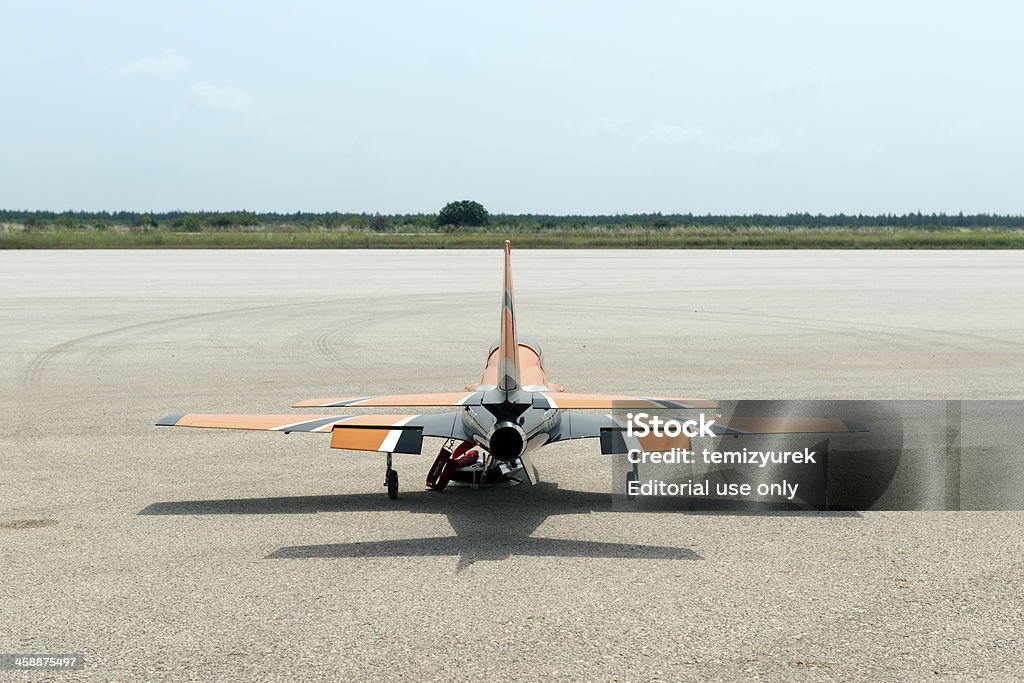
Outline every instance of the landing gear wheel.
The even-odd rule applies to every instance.
[[[390,499],[397,499],[399,488],[399,479],[397,470],[392,469],[387,471],[386,478],[387,494]]]
[[[386,458],[385,486],[387,487],[387,493],[389,498],[393,500],[398,497],[399,483],[397,470],[394,470],[392,466],[392,453],[388,451]]]
[[[626,473],[626,496],[628,500],[635,500],[636,496],[628,493],[630,489],[630,483],[638,481],[638,474],[636,470],[631,470]]]

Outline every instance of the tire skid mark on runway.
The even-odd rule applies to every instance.
[[[767,323],[775,328],[820,333],[840,337],[853,337],[884,342],[889,345],[898,345],[910,348],[918,348],[919,344],[905,339],[896,334],[872,330],[839,321],[810,321],[806,323],[798,322],[799,318],[790,320],[771,320]],[[696,320],[733,324],[739,326],[749,327],[749,320],[744,319],[745,314],[734,314],[723,312],[706,312],[675,310],[656,307],[648,307],[588,305],[564,305],[563,308],[576,311],[588,308],[605,312],[617,311],[622,312],[644,312],[654,314],[659,317],[675,314],[674,317],[690,317]]]
[[[909,347],[919,347],[918,343],[907,340],[906,332],[915,332],[927,335],[932,345],[958,350],[965,346],[957,340],[972,342],[981,342],[1013,349],[1024,349],[1024,342],[998,338],[975,333],[953,331],[942,329],[895,325],[880,323],[857,324],[825,319],[806,319],[812,323],[832,325],[838,330],[849,330],[858,336],[865,337],[870,335]],[[737,318],[774,320],[778,319],[795,321],[801,319],[794,316],[786,316],[756,313],[742,313],[716,312],[720,316],[728,316]],[[951,338],[945,340],[941,337]],[[725,321],[722,317],[719,321]]]
[[[905,333],[909,331],[924,333],[932,337],[950,337],[972,341],[978,341],[1011,348],[1024,348],[1024,342],[1004,339],[974,333],[870,322],[871,327],[839,320],[801,317],[753,312],[734,312],[709,310],[695,311],[668,309],[661,307],[621,306],[615,307],[596,304],[560,305],[575,310],[587,308],[606,311],[611,310],[656,313],[661,316],[676,313],[677,317],[690,316],[702,320],[742,324],[752,319],[764,320],[776,327],[791,329],[802,329],[833,334],[852,334],[859,338],[873,338],[908,347],[919,348],[919,343],[906,339]],[[962,350],[963,345],[952,340],[933,339],[933,345]],[[550,304],[555,308],[561,304]]]
[[[330,338],[338,334],[338,330],[328,330],[321,333],[315,337],[312,343],[313,349],[323,358],[333,365],[345,369],[352,369],[352,364],[336,351],[333,343],[331,343]]]
[[[21,383],[23,387],[38,387],[50,364],[60,357],[73,351],[83,344],[124,334],[155,329],[188,321],[240,315],[256,311],[287,307],[320,305],[324,302],[290,302],[286,303],[251,306],[177,316],[141,323],[135,323],[77,337],[55,345],[39,353],[32,359],[23,375]]]
[[[450,297],[439,297],[435,294],[428,294],[412,297],[406,297],[401,301],[392,303],[385,309],[377,308],[373,313],[346,318],[343,323],[334,325],[318,334],[312,341],[313,348],[322,357],[332,364],[349,370],[355,367],[350,361],[353,350],[370,348],[370,345],[356,341],[358,335],[375,328],[391,325],[391,318],[399,317],[407,319],[438,315],[438,305],[450,306],[454,303],[460,305],[467,299],[483,297],[478,292],[465,295],[461,295],[457,302]],[[349,353],[341,354],[337,349],[343,346]],[[376,299],[364,299],[365,303],[376,303]]]
[[[871,326],[876,329],[879,335],[903,334],[909,331],[958,338],[962,338],[972,341],[978,341],[1015,348],[1024,348],[1024,341],[1017,341],[988,336],[976,333],[953,331],[945,329],[930,328],[871,322]],[[822,323],[838,327],[849,326],[855,330],[863,330],[862,326],[838,320],[809,318],[785,315],[749,312],[735,312],[713,311],[717,316],[727,316],[741,318],[760,318],[770,320],[806,321],[810,323]],[[953,348],[959,348],[958,343],[940,341],[939,344],[947,345]]]
[[[124,343],[119,343],[116,339],[119,335],[111,334],[111,338],[97,344],[88,346],[80,352],[82,358],[80,362],[84,365],[90,365],[117,364],[113,356],[127,350]],[[258,343],[250,340],[244,335],[238,334],[236,327],[232,326],[228,329],[217,328],[216,345],[230,347],[236,355],[242,356],[256,351],[259,347]],[[128,335],[138,331],[133,330],[123,333]]]
[[[353,356],[352,350],[367,348],[365,344],[358,344],[351,340],[355,337],[349,330],[354,327],[362,331],[365,325],[381,318],[381,312],[370,314],[345,318],[343,323],[336,324],[323,330],[312,339],[311,346],[318,356],[337,367],[350,370],[356,367],[350,360]],[[301,340],[307,335],[300,333],[295,336]],[[342,353],[337,349],[344,346],[348,353]]]
[[[372,296],[358,298],[291,302],[250,306],[176,316],[142,323],[135,323],[77,337],[55,345],[37,354],[30,362],[22,376],[21,385],[25,388],[34,388],[41,385],[43,377],[51,364],[61,357],[77,350],[80,346],[99,341],[105,343],[90,351],[89,358],[98,356],[100,349],[113,343],[118,336],[148,331],[170,325],[176,325],[183,322],[208,319],[217,320],[259,311],[302,308],[307,310],[311,307],[335,304],[377,304],[380,298]],[[424,304],[437,303],[451,304],[453,300],[437,293],[425,293],[406,296],[391,307],[407,317],[435,313],[429,307],[423,308]],[[329,331],[327,337],[317,350],[329,360],[337,359],[345,363],[342,356],[329,347]],[[378,308],[374,314],[360,318],[359,322],[369,322],[379,319],[384,323],[386,319]],[[412,301],[419,305],[410,308]]]

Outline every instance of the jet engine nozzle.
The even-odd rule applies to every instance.
[[[496,425],[489,439],[489,451],[492,456],[502,461],[510,461],[516,459],[524,452],[526,443],[524,431],[517,425],[511,422],[501,422]]]

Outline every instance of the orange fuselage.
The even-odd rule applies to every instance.
[[[546,387],[553,391],[564,392],[565,388],[560,385],[548,383],[540,354],[532,347],[523,343],[518,343],[518,356],[521,387]],[[483,386],[492,386],[497,385],[500,359],[500,351],[497,347],[489,353],[483,375],[479,383],[473,384],[466,387],[466,391],[474,391]]]

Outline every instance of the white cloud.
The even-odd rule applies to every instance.
[[[117,71],[124,76],[146,76],[162,78],[170,77],[187,72],[190,66],[188,59],[170,50],[166,50],[161,56],[145,58],[131,62],[120,67]]]
[[[702,128],[689,126],[685,127],[669,124],[657,124],[644,136],[643,140],[665,145],[694,144],[705,146],[713,145],[714,139]]]
[[[216,86],[205,81],[195,84],[188,92],[188,97],[202,107],[219,110],[245,110],[251,106],[251,97],[245,92],[231,86]]]

